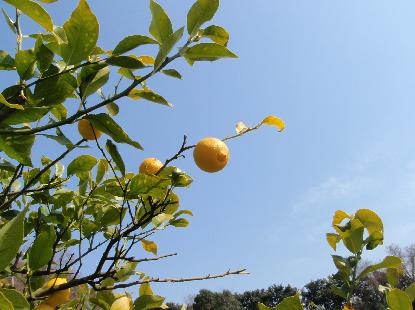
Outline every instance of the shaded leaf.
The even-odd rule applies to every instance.
[[[107,140],[106,143],[106,148],[111,157],[114,161],[117,167],[124,176],[125,174],[125,165],[123,160],[119,152],[118,151],[117,147],[111,140]]]
[[[200,43],[193,46],[182,51],[182,56],[191,62],[196,61],[214,61],[223,58],[237,58],[238,56],[233,53],[224,46],[216,43]]]
[[[13,33],[17,33],[16,29],[14,25],[14,21],[12,20],[4,9],[2,9],[2,12],[7,24],[8,24],[8,25],[10,29]]]
[[[141,45],[150,44],[158,44],[158,42],[151,38],[146,36],[140,35],[132,35],[126,37],[117,44],[112,53],[114,56],[119,55],[129,51]]]
[[[112,116],[116,116],[119,112],[119,107],[115,102],[111,102],[106,105],[106,106],[108,113]]]
[[[49,226],[48,230],[42,232],[38,235],[29,251],[29,256],[28,262],[29,266],[32,270],[36,270],[46,265],[52,257],[53,253],[53,245],[56,239],[56,233],[52,226]]]
[[[131,140],[125,131],[107,114],[103,113],[94,115],[90,115],[87,117],[93,125],[94,127],[110,136],[115,142],[122,143],[126,143],[138,149],[142,150],[142,146],[138,142]]]
[[[98,165],[96,179],[96,183],[98,183],[99,184],[102,180],[104,176],[108,169],[108,163],[105,159],[101,159],[98,161]]]
[[[22,164],[28,166],[32,166],[31,155],[31,151],[33,144],[35,140],[35,134],[29,134],[27,135],[18,136],[8,135],[0,135],[0,150],[6,153],[9,157],[14,159],[18,161]]]
[[[203,30],[202,35],[203,37],[207,37],[211,39],[214,42],[221,45],[226,46],[229,40],[229,33],[223,28],[219,26],[212,25]]]
[[[14,289],[1,288],[0,291],[9,301],[13,304],[14,310],[30,310],[30,306],[25,297],[18,291]]]
[[[30,50],[21,50],[16,53],[15,59],[15,63],[17,71],[22,80],[27,80],[33,77],[34,75],[35,70],[36,56],[33,50],[29,49]]]
[[[112,56],[106,60],[107,63],[112,65],[129,69],[138,69],[146,67],[140,60],[134,57],[130,56]]]
[[[176,70],[174,69],[167,69],[163,70],[160,72],[164,73],[164,74],[178,79],[182,79],[182,78],[181,74]]]
[[[171,107],[173,106],[164,98],[160,95],[148,88],[143,88],[145,89],[134,89],[130,92],[128,96],[133,99],[136,100],[142,98],[153,102],[162,104]]]
[[[0,305],[2,310],[14,310],[14,309],[13,305],[11,301],[7,299],[7,298],[0,290]]]
[[[337,243],[341,241],[341,237],[337,234],[331,233],[327,233],[326,235],[326,239],[329,244],[333,249],[335,251],[336,251],[336,247]]]
[[[19,104],[13,104],[8,102],[0,92],[0,103],[7,106],[7,107],[20,110],[24,110],[23,106]],[[5,123],[7,124],[6,121]]]
[[[175,32],[168,36],[162,44],[156,57],[154,65],[155,70],[157,70],[163,63],[170,52],[179,40],[182,38],[184,30],[184,26]]]
[[[0,50],[0,70],[15,70],[15,60],[6,52],[2,50]]]
[[[134,309],[137,310],[141,310],[156,309],[160,307],[163,303],[165,298],[157,295],[143,295],[141,296],[135,300],[134,305]]]
[[[97,163],[98,162],[96,158],[90,155],[81,155],[75,159],[68,165],[67,172],[68,177],[74,174],[78,176],[82,176],[82,173],[91,171],[92,169]]]
[[[390,310],[412,310],[412,304],[409,296],[404,292],[396,288],[386,293],[386,299]]]

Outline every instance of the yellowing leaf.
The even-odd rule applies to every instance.
[[[341,240],[340,236],[338,234],[328,233],[326,235],[326,239],[330,246],[336,251],[336,247],[337,243]]]
[[[157,244],[151,241],[143,240],[141,242],[144,250],[148,252],[150,252],[154,254],[155,255],[157,255]]]
[[[276,126],[280,132],[284,130],[285,128],[285,122],[281,119],[277,117],[273,116],[267,116],[261,123],[261,125],[264,124]]]
[[[239,134],[247,130],[249,128],[242,122],[238,122],[236,125],[236,133]]]
[[[333,216],[332,225],[336,225],[341,223],[344,219],[349,218],[350,218],[350,215],[345,212],[341,210],[337,210]]]
[[[139,294],[140,296],[147,295],[152,295],[154,294],[151,288],[149,283],[143,283],[142,285],[141,283],[139,290]],[[145,280],[147,279],[149,278],[145,278]]]
[[[155,61],[153,57],[145,55],[138,57],[139,60],[146,65],[153,65]]]

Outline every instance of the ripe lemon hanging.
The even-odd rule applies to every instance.
[[[139,172],[144,174],[153,175],[157,173],[163,166],[163,163],[159,160],[156,158],[147,158],[145,159],[144,159],[139,168]]]
[[[95,136],[96,136],[97,140],[102,134],[101,130],[100,132],[96,127],[93,127],[89,120],[84,118],[85,119],[81,119],[78,123],[78,130],[80,134],[84,139],[91,140],[95,140]]]
[[[224,142],[219,139],[215,138],[204,138],[197,143],[194,149],[193,155],[195,163],[201,170],[212,173],[222,170],[226,166],[230,156],[228,147]]]
[[[54,307],[58,306],[67,302],[70,300],[71,291],[69,288],[63,290],[57,291],[48,296],[47,300],[46,298],[46,303],[51,306]],[[67,283],[67,280],[63,278],[54,278],[50,280],[45,284],[45,288],[49,288],[57,286],[62,284]]]
[[[55,310],[55,307],[53,307],[45,303],[41,303],[43,304],[39,304],[36,308],[33,309],[36,310]]]
[[[113,302],[113,303],[110,308],[110,310],[128,310],[132,309],[133,304],[131,299],[125,296],[122,297],[117,299]]]

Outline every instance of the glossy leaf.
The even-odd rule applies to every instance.
[[[123,175],[125,175],[125,165],[123,160],[122,157],[118,151],[117,147],[111,140],[107,140],[106,145],[106,149],[111,156],[111,157],[122,174]]]
[[[36,270],[46,265],[52,257],[53,253],[52,249],[53,245],[56,240],[56,235],[55,231],[52,226],[49,226],[49,229],[40,233],[35,240],[32,246],[29,251],[28,259],[29,269]]]
[[[390,310],[412,310],[412,303],[410,297],[404,292],[400,290],[395,288],[388,292],[387,292],[386,296],[386,300]]]
[[[277,117],[273,116],[268,116],[261,122],[261,126],[262,124],[271,125],[277,127],[278,131],[282,132],[285,128],[285,122],[281,119]]]
[[[146,89],[134,89],[130,92],[128,96],[133,99],[137,100],[141,98],[145,99],[149,101],[172,107],[172,106],[165,98],[148,88],[144,88]]]
[[[0,253],[2,253],[0,256],[0,271],[4,270],[16,256],[23,242],[23,238],[24,226],[23,222],[26,214],[27,208],[19,213],[16,217],[4,225],[0,230]]]
[[[134,57],[130,56],[114,56],[107,59],[106,62],[111,65],[134,70],[136,69],[140,69],[146,67],[140,60]]]
[[[219,26],[212,25],[203,30],[202,35],[203,37],[207,37],[211,39],[214,42],[221,45],[226,46],[229,40],[229,33],[223,28]]]
[[[67,43],[61,44],[62,56],[65,62],[69,65],[77,64],[86,59],[95,49],[99,32],[99,26],[97,18],[92,12],[88,4],[85,0],[80,0],[78,7],[74,11],[68,21],[66,21],[63,27],[67,37]]]
[[[187,29],[190,36],[192,36],[196,34],[202,24],[212,19],[216,12],[219,6],[219,0],[197,0],[192,6],[189,11],[187,15]]]
[[[163,70],[160,72],[164,73],[164,74],[178,79],[182,79],[182,78],[181,74],[176,70],[174,69],[167,69]]]
[[[163,63],[170,52],[179,40],[182,38],[184,30],[184,26],[167,37],[163,42],[156,57],[154,65],[155,70],[157,70]]]
[[[375,232],[383,232],[383,225],[382,221],[378,215],[374,212],[372,210],[366,209],[360,209],[355,213],[355,217],[366,227],[370,235],[371,234]]]
[[[152,16],[152,20],[149,29],[150,34],[159,42],[162,43],[166,41],[169,36],[173,33],[172,25],[170,19],[167,14],[164,10],[158,3],[153,0],[150,0],[150,8]]]
[[[114,56],[123,54],[139,46],[149,44],[157,44],[158,42],[151,38],[146,36],[140,35],[132,35],[126,37],[118,43],[118,44],[114,49],[112,53]]]
[[[78,175],[76,176],[80,176],[83,174],[82,173],[91,171],[92,169],[97,163],[98,162],[96,158],[90,155],[81,155],[72,161],[68,166],[67,171],[67,175],[70,176],[74,174]]]
[[[126,143],[138,149],[143,150],[142,146],[137,142],[132,140],[125,132],[108,114],[104,113],[94,115],[90,115],[87,117],[93,125],[99,130],[105,133],[111,137],[115,142],[122,143]]]
[[[31,149],[35,140],[35,135],[31,134],[26,135],[16,136],[0,135],[0,150],[6,153],[9,157],[18,161],[22,164],[28,166],[32,166],[31,153]]]
[[[216,43],[200,43],[186,49],[182,52],[182,56],[187,59],[190,63],[194,61],[214,61],[223,58],[237,58],[238,56],[233,53],[224,46]]]
[[[35,2],[30,0],[3,0],[12,5],[21,11],[26,15],[32,19],[48,31],[51,32],[53,31],[53,22],[50,16],[45,9],[42,8],[42,6]]]
[[[33,77],[34,75],[35,70],[36,56],[33,50],[29,49],[30,50],[21,50],[17,52],[15,59],[16,68],[18,73],[22,80],[27,80]]]

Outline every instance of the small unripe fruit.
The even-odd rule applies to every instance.
[[[131,299],[129,297],[125,296],[122,297],[117,299],[113,302],[113,303],[110,308],[110,310],[128,310],[132,309],[133,304]]]
[[[47,299],[46,298],[46,303],[51,306],[54,307],[58,306],[67,302],[70,300],[71,291],[69,288],[63,290],[57,291],[49,295]],[[45,288],[50,288],[55,287],[62,284],[67,283],[67,280],[63,278],[54,278],[50,280],[45,284]]]
[[[222,170],[226,166],[229,159],[229,150],[225,143],[221,140],[216,138],[204,138],[197,143],[194,149],[193,155],[195,163],[201,170],[212,173]]]
[[[146,158],[148,159],[144,159],[139,168],[139,172],[144,174],[153,175],[157,173],[163,166],[163,163],[159,160],[155,158]]]
[[[93,127],[89,120],[84,118],[84,119],[79,120],[78,125],[78,130],[80,134],[84,139],[91,140],[95,140],[95,136],[98,139],[102,134],[101,130],[100,132],[96,127]]]

